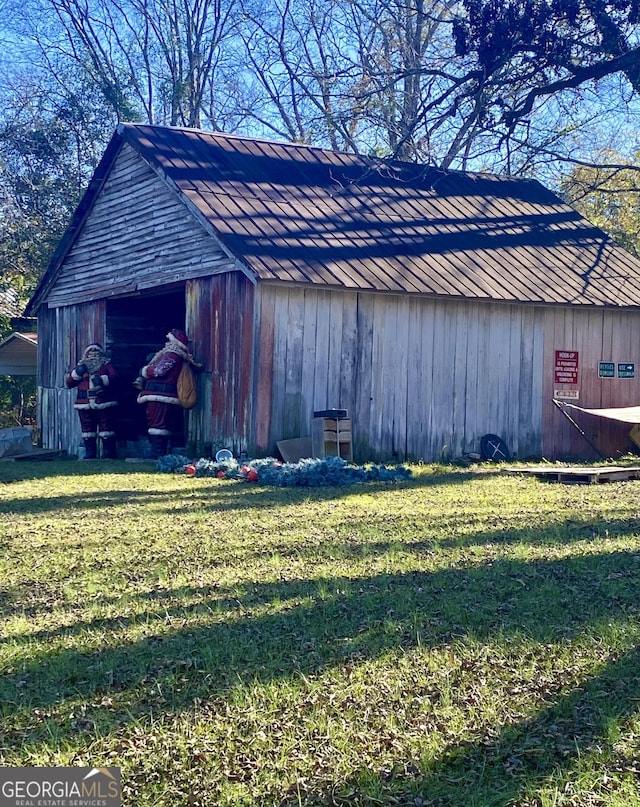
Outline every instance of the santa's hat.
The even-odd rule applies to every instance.
[[[186,334],[183,330],[179,329],[172,329],[167,335],[167,339],[172,342],[178,343],[184,347],[188,347],[188,338]]]
[[[83,353],[83,358],[84,358],[92,354],[95,355],[106,355],[105,351],[103,347],[100,343],[96,342],[88,345],[85,349]]]

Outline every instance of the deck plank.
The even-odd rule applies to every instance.
[[[507,469],[507,473],[533,475],[537,478],[566,483],[595,484],[603,482],[624,481],[640,478],[640,466],[612,466],[590,467],[576,466],[572,467],[544,468],[535,467],[515,468]]]

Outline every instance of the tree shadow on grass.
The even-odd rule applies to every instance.
[[[161,473],[149,464],[138,465],[121,462],[76,463],[67,460],[44,464],[51,466],[51,470],[25,463],[29,467],[7,470],[0,467],[0,484],[59,476],[86,477],[112,475],[127,476],[156,474],[161,477],[173,476],[176,482],[185,482],[181,490],[128,489],[124,486],[114,490],[89,492],[80,496],[76,494],[38,497],[31,495],[4,497],[0,500],[0,513],[20,514],[100,511],[106,506],[131,505],[167,501],[181,493],[186,500],[194,499],[203,507],[214,512],[236,512],[258,507],[262,509],[276,509],[306,501],[312,496],[315,502],[334,501],[357,495],[373,495],[379,492],[437,488],[474,483],[502,473],[504,469],[499,466],[473,468],[460,471],[453,468],[435,466],[432,471],[419,473],[405,480],[381,482],[377,481],[339,486],[300,486],[282,487],[251,484],[238,480],[221,481],[211,478],[188,479],[176,474]],[[575,521],[567,524],[567,534],[579,541],[589,529],[589,524]],[[472,536],[463,540],[451,539],[450,545],[489,543],[493,541],[492,536],[486,533],[478,537]],[[510,541],[510,530],[495,530],[495,541],[505,543]],[[625,534],[623,522],[607,522],[603,529],[611,532],[621,525],[621,534]],[[518,478],[522,485],[537,484],[549,484],[532,478]],[[166,513],[170,515],[175,512],[175,507],[167,506]],[[634,520],[632,525],[640,531],[640,520]],[[539,530],[534,525],[530,530],[533,536]],[[518,540],[519,530],[511,533]]]
[[[115,489],[92,491],[80,494],[76,493],[67,495],[47,496],[29,496],[8,498],[0,501],[0,514],[25,515],[49,513],[66,514],[71,519],[77,521],[80,513],[83,517],[93,510],[98,515],[103,512],[105,507],[114,506],[141,506],[155,502],[164,502],[170,497],[171,493],[165,490],[150,490]]]
[[[259,558],[276,556],[280,560],[290,557],[300,561],[309,555],[344,561],[373,559],[397,551],[406,556],[415,555],[418,563],[421,555],[432,556],[435,549],[451,546],[521,543],[533,546],[555,546],[586,538],[615,540],[639,532],[637,521],[614,520],[599,524],[586,521],[582,523],[574,518],[544,526],[482,531],[470,537],[464,536],[457,540],[413,540],[393,526],[395,534],[394,541],[353,542],[323,537],[320,545],[317,541],[306,545],[299,543],[292,547],[290,542],[272,543],[265,549],[251,547],[243,548],[242,562],[251,565]],[[234,593],[230,601],[219,586],[182,587],[173,589],[155,585],[151,590],[126,593],[126,603],[148,603],[136,617],[118,617],[85,621],[77,619],[78,602],[56,603],[57,614],[71,613],[74,620],[73,625],[28,633],[27,641],[47,641],[61,635],[71,636],[95,629],[121,629],[140,619],[155,619],[182,613],[188,608],[226,610],[241,603]],[[514,563],[499,559],[488,565],[477,565],[487,579],[501,574],[503,591],[510,587],[520,605],[528,601],[524,590],[530,589],[530,580],[540,580],[544,563]],[[323,588],[327,581],[296,581],[290,583],[259,585],[241,584],[245,592],[241,605],[252,608],[280,598],[315,596],[314,587]],[[0,586],[0,615],[36,617],[50,606],[36,602],[25,603],[23,599]],[[604,553],[588,557],[601,558],[596,564],[603,568],[609,558],[625,557],[624,568],[611,570],[611,579],[620,579],[623,585],[640,570],[640,551],[639,554]],[[447,601],[448,586],[439,587],[435,584],[442,572],[431,574],[416,572],[403,575],[397,579],[411,582],[414,576],[427,582],[427,586],[440,599]],[[103,539],[82,538],[83,549],[95,553],[96,562],[101,568],[105,562]],[[123,594],[111,595],[104,593],[99,597],[103,609],[123,601]],[[565,600],[573,595],[576,586],[564,581]],[[567,569],[575,562],[583,563],[584,558],[569,558],[562,562]],[[496,606],[501,613],[509,608],[509,600],[503,595],[503,601]],[[209,558],[208,567],[227,562],[223,558]],[[465,573],[461,568],[456,574],[456,579],[463,580]],[[190,560],[183,556],[175,562],[179,565]],[[554,577],[556,565],[551,563],[550,579]],[[183,604],[175,607],[176,600],[185,600]],[[145,496],[155,496],[160,494],[141,492]],[[355,525],[350,521],[348,530],[353,531]],[[370,518],[375,523],[375,514]]]
[[[442,569],[432,573],[384,574],[361,578],[343,577],[250,585],[236,593],[182,588],[167,591],[168,598],[192,597],[187,607],[154,603],[132,617],[90,623],[6,640],[16,653],[15,668],[6,670],[0,681],[0,701],[6,729],[4,745],[20,744],[26,724],[45,745],[50,741],[46,728],[33,727],[33,714],[51,713],[68,701],[90,704],[91,727],[99,726],[104,735],[151,712],[167,709],[173,712],[189,708],[195,700],[222,697],[239,685],[317,674],[345,663],[377,658],[389,652],[441,646],[456,641],[489,641],[497,636],[524,637],[539,644],[571,639],[589,632],[596,637],[602,623],[637,618],[640,605],[639,556],[618,552],[545,561],[523,562],[509,559],[471,567]],[[116,693],[127,702],[126,714],[100,708],[101,699]],[[57,737],[74,736],[78,731],[69,724],[58,726]],[[131,641],[126,632],[137,627],[143,636]],[[67,646],[74,637],[83,641],[79,647]],[[30,649],[34,638],[41,639],[41,647]]]
[[[237,511],[255,507],[274,508],[307,500],[312,495],[316,501],[331,501],[355,495],[395,489],[401,490],[458,485],[487,476],[487,472],[458,472],[450,469],[417,475],[402,481],[375,481],[338,486],[300,486],[282,487],[248,483],[242,480],[226,480],[222,482],[213,478],[190,479],[176,474],[161,473],[152,467],[140,468],[136,465],[126,465],[120,462],[96,463],[88,467],[80,463],[77,470],[72,462],[55,463],[48,473],[42,468],[31,468],[8,471],[0,467],[0,484],[8,485],[12,483],[58,476],[89,477],[93,476],[155,474],[162,478],[173,477],[177,483],[184,481],[183,496],[211,497],[208,506],[215,511]],[[152,499],[166,499],[177,493],[166,490],[132,490],[124,488],[117,490],[92,492],[80,497],[76,495],[62,495],[50,497],[39,497],[30,495],[5,497],[0,501],[0,513],[59,512],[71,508],[87,511],[101,508],[105,503],[116,505],[126,502],[143,503]]]
[[[540,793],[573,780],[576,793],[570,804],[604,804],[610,788],[617,789],[621,784],[612,775],[626,780],[629,792],[636,795],[629,804],[640,804],[637,760],[629,759],[611,747],[612,727],[620,727],[637,712],[640,683],[640,650],[636,647],[614,659],[598,674],[570,691],[557,696],[555,703],[542,709],[533,717],[504,727],[492,736],[450,745],[436,758],[421,765],[414,760],[398,759],[394,766],[385,770],[364,769],[345,781],[332,782],[327,788],[299,789],[294,798],[282,801],[279,807],[311,807],[323,805],[356,807],[375,804],[414,807],[419,804],[431,807],[527,807],[541,804]],[[595,768],[585,790],[600,790],[598,794],[589,791],[581,801],[579,765],[582,757]],[[598,757],[606,760],[598,766]]]
[[[117,460],[78,461],[72,458],[59,459],[61,460],[41,461],[0,462],[0,484],[11,484],[17,482],[42,479],[53,477],[81,477],[100,476],[114,473],[132,475],[153,473],[156,471],[154,462],[142,463],[127,463]]]
[[[440,540],[437,544],[442,548],[448,548],[472,546],[485,546],[491,544],[506,545],[510,544],[549,545],[563,545],[586,540],[594,541],[613,540],[633,535],[640,535],[640,518],[610,518],[594,521],[591,514],[587,513],[584,517],[574,516],[569,519],[513,529],[508,527],[499,530],[487,531]]]

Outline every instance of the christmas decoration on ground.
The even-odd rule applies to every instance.
[[[169,473],[179,473],[191,477],[214,477],[220,479],[233,479],[283,487],[301,486],[305,487],[342,486],[373,481],[403,481],[409,479],[412,474],[411,470],[403,466],[388,466],[383,464],[353,465],[338,457],[328,457],[320,459],[303,459],[295,463],[281,462],[274,458],[258,459],[240,463],[235,458],[219,461],[203,458],[193,460],[181,455],[168,455],[159,459],[157,465],[159,471]]]

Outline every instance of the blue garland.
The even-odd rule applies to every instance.
[[[303,459],[296,463],[283,463],[273,458],[257,459],[240,464],[234,459],[219,461],[203,458],[193,460],[181,455],[167,455],[158,460],[157,467],[160,472],[184,474],[191,477],[215,477],[223,479],[235,479],[283,487],[292,487],[296,486],[311,487],[343,486],[371,481],[404,481],[412,476],[411,470],[403,466],[388,466],[383,464],[353,465],[338,457]]]

